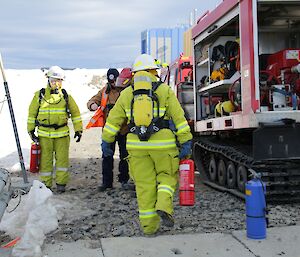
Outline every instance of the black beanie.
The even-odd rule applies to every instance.
[[[110,68],[107,72],[107,78],[108,82],[116,81],[116,80],[119,75],[119,74],[118,70],[114,68]]]

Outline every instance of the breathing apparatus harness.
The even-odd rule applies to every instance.
[[[164,119],[165,113],[161,118],[159,115],[160,112],[159,107],[159,100],[155,92],[157,89],[163,82],[159,81],[160,82],[152,82],[152,89],[140,89],[134,90],[134,85],[132,85],[133,91],[133,96],[142,95],[146,95],[150,98],[152,99],[152,112],[154,112],[154,104],[156,101],[157,107],[157,117],[154,117],[154,114],[152,120],[149,126],[137,126],[134,121],[133,111],[134,97],[133,98],[131,102],[131,111],[130,109],[131,116],[130,121],[128,125],[129,129],[129,133],[133,133],[137,135],[139,137],[140,141],[148,141],[151,135],[157,132],[162,129],[170,129],[169,125],[169,121]]]
[[[67,123],[61,124],[63,125],[51,124],[46,124],[40,123],[40,122],[36,120],[35,123],[35,125],[39,127],[40,126],[50,128],[54,128],[56,131],[59,128],[63,127],[67,125]],[[69,107],[69,100],[67,91],[64,89],[62,89],[62,91],[63,97],[66,103],[66,112],[68,117],[68,119],[71,115]],[[48,102],[47,101],[44,97],[45,95],[45,88],[41,88],[39,94],[39,109],[42,99],[44,99],[48,104],[52,104]],[[59,103],[61,100],[58,102]]]

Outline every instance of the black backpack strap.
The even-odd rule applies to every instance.
[[[41,88],[43,89],[40,89],[39,96],[39,104],[40,104],[42,99],[44,98],[45,94],[45,88]]]
[[[152,90],[155,91],[156,91],[158,87],[162,84],[164,83],[161,81],[157,81],[159,82],[152,82]]]
[[[152,82],[152,89],[142,89],[134,90],[134,86],[133,84],[131,85],[133,89],[133,93],[134,97],[136,95],[145,94],[151,98],[153,102],[153,106],[155,101],[157,103],[157,107],[158,117],[152,119],[152,120],[151,124],[147,127],[145,132],[145,128],[139,127],[135,125],[133,115],[133,110],[134,98],[132,99],[131,104],[131,116],[129,124],[128,123],[129,132],[138,135],[139,139],[142,141],[148,141],[151,135],[159,131],[160,129],[167,128],[169,129],[169,122],[166,120],[164,120],[164,115],[163,117],[159,117],[160,110],[159,106],[160,108],[159,100],[155,92],[159,86],[164,82],[160,81],[157,82]]]
[[[138,89],[134,91],[133,90],[133,94],[134,96],[144,94],[150,97],[152,97],[153,93],[153,90],[152,89],[148,90],[150,89]]]
[[[53,124],[45,124],[41,123],[36,120],[35,125],[39,127],[42,126],[42,127],[53,128],[56,130],[59,128],[66,126],[67,126],[67,123],[61,125]]]
[[[34,118],[37,118],[37,114],[38,115],[41,102],[41,101],[44,97],[45,93],[45,88],[41,88],[43,89],[40,89],[39,94],[39,104],[36,117]],[[37,119],[35,122],[38,127],[37,121]]]
[[[67,91],[64,89],[62,89],[63,96],[65,100],[66,104],[66,112],[69,118],[71,115],[69,107],[69,100]]]
[[[157,132],[162,129],[170,129],[169,120],[165,120],[164,117],[159,117],[161,118],[154,118],[151,123],[147,128],[142,129],[142,127],[137,126],[132,122],[131,122],[128,124],[129,132],[137,135],[141,141],[148,141],[152,134],[156,133]]]

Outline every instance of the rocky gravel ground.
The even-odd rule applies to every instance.
[[[58,209],[64,214],[60,222],[59,229],[46,237],[48,242],[65,241],[72,241],[80,239],[96,239],[105,237],[132,236],[143,236],[139,227],[137,202],[134,191],[123,191],[115,178],[114,189],[104,192],[98,192],[97,188],[101,180],[101,155],[99,147],[99,136],[101,132],[97,130],[88,130],[83,140],[80,144],[72,145],[71,152],[71,161],[73,177],[68,190],[64,195],[55,195],[55,198],[61,199],[61,201],[70,203],[63,209]],[[174,199],[174,205],[175,213],[174,217],[176,222],[174,228],[161,227],[159,234],[207,233],[214,232],[229,232],[233,230],[245,229],[245,202],[227,193],[219,192],[204,185],[199,181],[199,177],[196,177],[196,202],[195,206],[189,207],[183,207],[179,205],[178,194],[177,192]],[[300,204],[287,204],[283,205],[269,205],[269,227],[292,225],[300,224]],[[116,154],[115,159],[115,167],[118,167],[118,157]],[[117,175],[117,170],[116,168],[113,175]]]
[[[51,243],[76,241],[80,239],[94,240],[105,237],[138,236],[143,236],[139,227],[137,202],[134,191],[124,191],[120,186],[118,182],[114,181],[114,188],[105,192],[98,192],[97,188],[100,182],[101,176],[101,153],[99,147],[100,130],[96,129],[92,129],[85,132],[81,142],[77,144],[72,141],[70,154],[72,178],[66,193],[58,195],[54,192],[53,202],[57,209],[60,217],[59,228],[55,231],[47,235],[46,242]],[[195,233],[228,232],[235,230],[245,229],[245,202],[229,194],[216,191],[202,184],[196,176],[196,206],[188,207],[179,206],[178,192],[174,199],[175,213],[174,217],[176,222],[174,228],[161,227],[159,234],[163,235],[172,234]],[[269,226],[273,227],[295,225],[300,225],[300,204],[286,204],[284,205],[269,205]],[[0,232],[0,243],[8,239]],[[117,168],[118,156],[116,156],[115,164]],[[114,171],[115,175],[117,175],[117,170]]]
[[[69,204],[60,212],[64,212],[64,216],[60,221],[59,229],[46,237],[48,242],[67,241],[75,241],[79,239],[97,239],[105,237],[130,236],[142,236],[139,226],[136,199],[133,191],[124,191],[116,185],[116,188],[105,192],[97,192],[97,178],[93,185],[90,182],[88,190],[83,183],[78,189],[73,189],[64,195],[54,196]],[[198,182],[196,192],[196,204],[192,207],[183,207],[179,206],[178,193],[175,198],[175,218],[176,222],[174,228],[161,227],[159,234],[170,234],[224,232],[228,232],[235,230],[245,229],[245,205],[243,201],[231,195],[222,193],[205,186]],[[292,225],[300,224],[300,216],[299,205],[289,205],[270,205],[269,210],[270,227]],[[91,177],[99,177],[92,175],[86,175],[86,181],[92,180]],[[76,213],[80,214],[78,217]]]

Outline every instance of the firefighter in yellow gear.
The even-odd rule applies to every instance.
[[[109,115],[102,134],[102,150],[104,155],[112,154],[109,147],[109,143],[113,142],[121,126],[126,119],[128,120],[129,132],[126,145],[129,154],[128,158],[129,162],[130,175],[135,183],[139,212],[140,223],[144,234],[155,234],[160,227],[160,220],[165,225],[170,227],[174,225],[173,214],[173,198],[178,182],[178,177],[179,159],[187,157],[191,152],[191,143],[192,135],[188,124],[185,118],[183,110],[174,93],[168,85],[157,81],[157,66],[154,59],[149,55],[144,54],[136,58],[133,66],[134,78],[134,85],[123,90],[118,100]],[[139,101],[143,102],[143,94],[149,90],[142,87],[142,83],[150,82],[154,84],[160,83],[151,95],[158,100],[140,107],[144,112],[149,114],[142,117],[134,117],[139,112],[135,105]],[[142,125],[153,113],[153,118],[151,124],[147,127]],[[171,121],[176,127],[175,131],[171,130],[169,126]],[[154,106],[152,114],[147,110],[147,106]],[[176,140],[181,146],[180,153],[178,150]],[[138,127],[133,121],[140,122]],[[136,84],[141,85],[141,87],[136,89]]]
[[[63,193],[70,178],[69,167],[69,150],[70,140],[68,123],[68,119],[71,117],[75,133],[76,142],[80,141],[82,134],[82,122],[79,109],[75,101],[62,87],[62,82],[65,76],[63,70],[57,66],[52,66],[46,74],[48,78],[48,83],[46,87],[36,92],[35,93],[30,105],[27,124],[27,129],[29,134],[33,141],[39,141],[41,147],[40,174],[40,179],[48,188],[52,188],[53,179],[55,179],[58,193]],[[53,169],[53,157],[55,157],[55,172]]]

